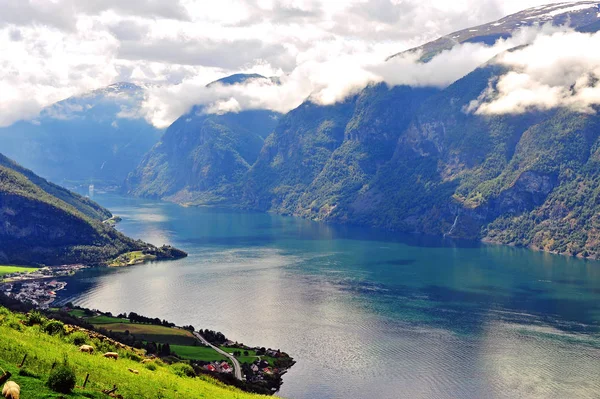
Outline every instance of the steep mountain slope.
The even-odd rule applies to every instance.
[[[80,212],[93,219],[100,220],[105,220],[113,216],[110,212],[96,203],[88,199],[52,183],[38,176],[31,171],[23,167],[0,153],[0,166],[10,169],[26,177],[29,181],[37,186],[48,194],[57,198],[72,206]]]
[[[383,83],[366,88],[360,95],[350,97],[343,102],[329,106],[321,106],[308,102],[287,114],[267,141],[259,158],[243,183],[245,204],[253,208],[303,216],[325,218],[335,217],[345,219],[347,215],[338,214],[340,205],[349,201],[375,174],[379,166],[390,159],[399,134],[409,123],[415,111],[424,99],[436,92],[436,89],[415,89],[405,86],[390,88]]]
[[[136,250],[147,250],[157,253],[158,257],[171,257],[168,251],[128,238],[109,225],[102,222],[103,218],[110,216],[110,212],[91,201],[45,181],[31,172],[0,155],[0,264],[42,264],[51,265],[83,262],[93,264],[104,263],[123,253]]]
[[[443,90],[373,85],[337,104],[320,106],[308,101],[282,117],[260,152],[256,161],[246,173],[238,173],[224,185],[212,186],[212,192],[219,192],[221,203],[263,211],[271,211],[319,220],[374,226],[392,230],[440,235],[531,247],[557,253],[594,258],[600,257],[598,186],[600,182],[600,116],[561,109],[494,116],[479,115],[468,112],[469,105],[491,86],[508,70],[492,60]],[[471,41],[491,44],[500,37],[506,37],[522,26],[542,21],[558,25],[567,23],[581,31],[596,31],[600,26],[597,1],[557,4],[530,9],[485,26],[459,32],[449,44]],[[424,46],[424,60],[445,48],[436,41]],[[176,160],[178,152],[174,151],[169,157]],[[177,195],[172,200],[183,202]]]
[[[206,114],[204,107],[197,106],[174,122],[167,130],[161,139],[144,158],[139,166],[127,178],[125,190],[132,195],[171,199],[177,202],[211,204],[230,202],[232,197],[237,194],[232,185],[241,179],[256,160],[267,136],[271,133],[278,121],[280,114],[263,110],[250,110],[237,113],[231,112],[223,114]],[[247,75],[237,74],[210,84],[238,84],[250,79],[267,79],[259,75]]]
[[[131,170],[139,163],[143,156],[159,139],[161,132],[145,121],[138,112],[144,97],[144,88],[128,83],[120,83],[79,96],[69,98],[44,109],[36,119],[31,121],[20,121],[8,127],[0,128],[1,151],[5,154],[26,167],[40,172],[43,177],[58,182],[75,182],[87,184],[94,182],[98,184],[120,185]]]
[[[375,115],[379,125],[366,117],[355,123],[348,123],[344,142],[328,152],[321,150],[327,160],[315,160],[304,153],[319,154],[315,148],[304,145],[321,136],[312,131],[300,138],[295,136],[306,121],[326,121],[334,115],[327,107],[314,107],[311,116],[297,119],[285,134],[274,133],[249,175],[246,197],[256,200],[248,203],[251,208],[274,211],[321,220],[369,225],[394,230],[476,239],[538,248],[551,252],[587,257],[599,257],[600,249],[597,197],[600,178],[600,117],[594,114],[582,114],[564,110],[500,116],[478,116],[463,111],[487,87],[488,81],[503,72],[504,68],[491,64],[475,71],[444,90],[425,99],[413,116],[406,105],[402,107],[390,99],[380,102]],[[360,100],[354,98],[335,106],[338,111],[346,107],[342,124],[350,119],[349,114],[361,114]],[[363,146],[361,152],[352,132],[366,131],[381,142],[377,145]],[[403,127],[399,110],[404,110],[409,116]],[[392,146],[386,138],[386,131],[393,132],[389,138],[397,141]],[[373,102],[376,97],[366,95],[371,88],[360,95]],[[296,110],[284,117],[284,121],[300,112]],[[258,181],[269,184],[256,189]],[[404,95],[396,100],[416,97]],[[385,121],[385,115],[392,115],[391,120]],[[316,118],[319,111],[328,113]]]
[[[556,26],[566,26],[582,32],[593,32],[598,31],[600,20],[600,1],[582,1],[580,2],[571,2],[550,4],[527,9],[503,18],[497,21],[451,33],[436,40],[409,51],[422,51],[422,61],[428,61],[443,50],[448,50],[461,43],[483,43],[492,46],[497,40],[510,38],[517,30],[535,25],[550,24]],[[405,52],[393,54],[390,58],[397,57]]]

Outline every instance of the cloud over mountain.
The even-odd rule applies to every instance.
[[[600,47],[600,33],[589,34],[570,31],[539,36],[531,45],[501,55],[496,62],[507,67],[510,71],[503,75],[496,81],[490,82],[490,86],[478,99],[471,104],[470,109],[480,114],[491,114],[522,113],[536,109],[543,110],[559,107],[564,107],[585,113],[594,112],[592,106],[600,104],[600,54],[593,50]]]
[[[348,2],[272,0],[230,0],[219,2],[188,0],[79,1],[75,0],[0,0],[0,82],[0,125],[7,125],[19,119],[34,117],[41,108],[69,96],[120,81],[159,84],[167,91],[177,92],[184,87],[203,86],[216,79],[237,72],[253,72],[282,76],[282,85],[268,88],[265,98],[256,99],[252,93],[235,99],[240,105],[265,103],[277,93],[283,100],[280,109],[291,106],[312,93],[323,101],[332,101],[378,75],[368,67],[379,62],[389,55],[418,45],[459,28],[488,21],[528,6],[543,4],[545,0],[463,0],[450,2],[439,0],[353,0]],[[156,123],[166,123],[167,109],[152,111],[166,116]],[[298,89],[294,95],[287,92]],[[232,103],[229,97],[222,100]]]

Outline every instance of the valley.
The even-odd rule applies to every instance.
[[[600,1],[484,1],[446,2],[409,0],[228,2],[203,5],[193,1],[88,2],[12,0],[0,5],[0,274],[0,384],[7,399],[57,397],[250,399],[275,395],[292,399],[381,398],[450,399],[511,398],[552,399],[597,397],[600,387],[597,376],[600,346],[600,58],[593,50],[600,46]]]

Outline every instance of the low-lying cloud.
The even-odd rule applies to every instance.
[[[372,83],[384,82],[391,86],[400,85],[446,87],[496,56],[513,48],[531,43],[539,36],[551,35],[561,28],[549,26],[524,28],[509,39],[497,41],[493,46],[477,43],[465,43],[440,53],[427,63],[420,62],[421,52],[409,52],[385,61],[385,48],[378,51],[358,51],[346,55],[347,49],[338,49],[338,53],[330,58],[315,56],[300,64],[290,73],[279,76],[278,83],[267,79],[253,79],[244,84],[230,85],[213,85],[206,87],[206,82],[194,77],[172,86],[150,89],[143,108],[149,121],[160,127],[167,126],[195,105],[205,105],[204,112],[211,113],[237,112],[248,109],[265,109],[285,113],[298,106],[306,99],[321,105],[330,105],[343,100]],[[266,71],[265,76],[271,76],[272,71]]]
[[[530,45],[501,55],[495,62],[506,67],[510,70],[490,83],[489,88],[475,101],[470,106],[470,111],[480,114],[517,114],[535,110],[544,110],[561,107],[566,107],[578,112],[589,113],[594,112],[593,105],[600,105],[600,54],[596,51],[600,46],[600,33],[589,34],[570,31],[538,36]]]
[[[386,81],[391,84],[446,85],[494,55],[495,50],[481,46],[461,46],[426,65],[418,64],[410,57],[397,57],[393,63],[382,63],[387,56],[414,47],[452,31],[490,21],[527,7],[543,4],[549,0],[464,0],[452,2],[445,0],[352,0],[341,2],[318,0],[225,0],[217,3],[198,0],[93,0],[84,2],[77,0],[0,0],[0,126],[7,126],[21,119],[33,119],[42,108],[62,99],[121,81],[153,85],[144,107],[144,116],[157,125],[168,124],[198,100],[212,112],[260,107],[282,111],[291,109],[310,96],[316,103],[329,104],[344,98],[370,82]],[[220,77],[243,71],[281,77],[281,84],[251,82],[250,86],[207,90],[206,84]]]

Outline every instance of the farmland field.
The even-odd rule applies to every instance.
[[[209,347],[203,346],[191,346],[171,345],[171,351],[174,352],[183,359],[196,360],[206,361],[210,362],[215,361],[225,361],[228,359],[226,357],[218,353],[213,349]]]
[[[20,272],[28,272],[30,273],[39,270],[39,268],[20,266],[0,265],[0,277],[4,276],[5,275]]]
[[[130,323],[117,323],[107,324],[99,323],[93,325],[97,328],[103,328],[107,330],[111,330],[117,332],[122,332],[129,331],[130,334],[134,335],[139,339],[151,342],[164,343],[168,343],[171,345],[193,345],[197,340],[189,331],[180,329],[166,327],[157,325]]]

